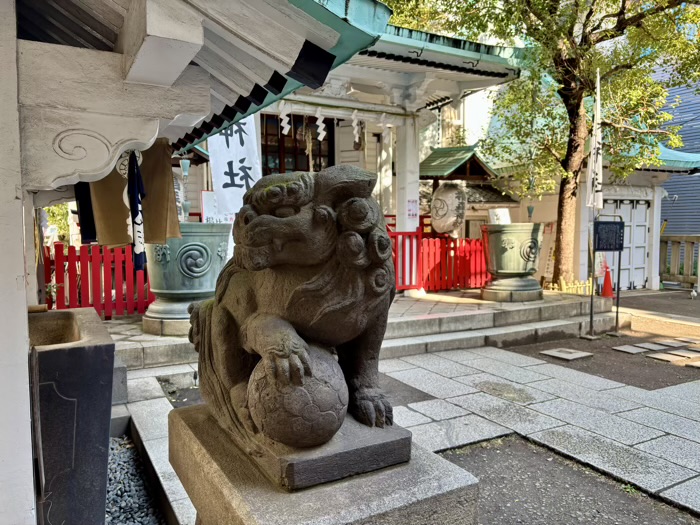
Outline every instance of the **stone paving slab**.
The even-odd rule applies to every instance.
[[[689,382],[669,387],[662,388],[656,390],[657,393],[661,393],[687,400],[700,400],[700,380],[697,381]]]
[[[561,359],[568,361],[576,360],[584,358],[593,356],[592,353],[569,349],[563,348],[554,349],[538,352],[541,354]]]
[[[129,379],[127,381],[127,385],[128,403],[153,399],[166,396],[160,384],[155,377],[141,377],[143,378]]]
[[[434,452],[437,452],[499,437],[513,433],[512,431],[499,425],[473,414],[462,417],[411,427],[414,442],[423,447]]]
[[[669,362],[670,363],[684,361],[686,358],[680,356],[674,355],[667,353],[655,353],[651,354],[647,354],[646,357],[649,358],[661,361]]]
[[[391,372],[395,372],[415,368],[417,367],[401,359],[396,358],[394,359],[380,359],[378,367],[380,373],[387,374]]]
[[[575,426],[568,425],[563,427],[548,430],[530,435],[530,439],[611,475],[655,493],[677,483],[684,481],[697,475],[694,471],[680,466],[604,437]]]
[[[646,349],[631,345],[621,345],[623,346],[619,346],[613,347],[613,351],[614,350],[631,354],[636,354],[643,353],[649,351]]]
[[[664,433],[619,417],[564,399],[559,399],[531,405],[532,409],[573,425],[596,433],[627,445],[632,445],[661,436]]]
[[[561,366],[552,364],[545,364],[528,367],[528,370],[536,372],[543,375],[558,379],[594,390],[603,390],[625,386],[624,384]]]
[[[507,364],[503,362],[488,358],[482,358],[482,359],[469,362],[469,367],[485,372],[519,383],[527,383],[545,379],[548,377],[538,373],[529,368],[523,368]],[[455,379],[460,381],[460,378]]]
[[[698,442],[700,442],[700,423],[689,419],[650,408],[643,408],[635,410],[621,413],[620,416],[647,426],[681,437]]]
[[[477,355],[503,362],[510,365],[522,367],[546,363],[545,361],[509,351],[493,347],[483,347],[470,350],[472,352]]]
[[[196,521],[197,513],[190,499],[184,499],[171,502],[171,506],[175,515],[179,525],[196,525]]]
[[[662,497],[675,503],[683,506],[696,512],[700,512],[700,478],[696,478],[678,485],[661,493]]]
[[[680,341],[672,340],[655,340],[654,343],[669,347],[676,348],[681,348],[687,346],[688,343]]]
[[[625,386],[625,387],[608,391],[610,395],[638,403],[645,406],[673,414],[700,422],[700,399],[695,403],[688,400],[673,397],[658,390],[654,391],[650,391],[632,386]]]
[[[197,368],[197,364],[195,362],[193,366],[190,364],[171,365],[160,367],[136,369],[127,371],[127,380],[152,377],[158,377],[184,373],[191,373]]]
[[[410,386],[437,398],[447,398],[477,392],[473,388],[430,371],[418,368],[411,369],[387,374],[388,376],[398,380]]]
[[[148,458],[154,468],[168,499],[172,501],[184,499],[188,497],[187,493],[174,470],[169,461],[169,441],[167,437],[145,441],[143,443]]]
[[[173,408],[169,401],[164,397],[127,404],[127,408],[132,418],[132,422],[137,426],[139,435],[143,441],[154,439],[163,438],[168,436],[168,414]]]
[[[700,352],[689,350],[680,350],[676,349],[674,350],[667,350],[666,352],[673,355],[680,356],[685,358],[692,359],[700,357]]]
[[[384,340],[381,347],[380,359],[386,359],[399,358],[404,356],[425,353],[427,350],[427,344],[423,337],[411,337],[407,338],[400,338]]]
[[[419,355],[403,357],[402,360],[412,365],[426,369],[445,377],[452,378],[478,373],[479,371],[446,358],[433,354],[421,354]]]
[[[680,337],[675,338],[679,341],[690,344],[700,344],[700,339],[694,338]]]
[[[499,398],[522,405],[526,405],[551,400],[557,398],[555,396],[527,385],[516,383],[500,377],[485,373],[481,373],[473,375],[458,378],[459,381],[475,388],[481,391]]]
[[[432,419],[420,413],[414,411],[402,406],[393,407],[393,413],[394,423],[405,428],[432,422]]]
[[[435,400],[429,400],[409,404],[408,407],[423,414],[428,417],[436,421],[439,421],[463,416],[468,414],[469,412],[460,407],[441,399],[437,399]]]
[[[662,351],[667,349],[668,348],[663,345],[652,343],[646,342],[644,343],[635,343],[634,346],[636,346],[640,348],[652,351]]]
[[[474,353],[471,348],[470,350],[464,349],[460,349],[454,350],[438,352],[434,354],[463,364],[469,365],[471,361],[475,361],[483,358],[484,357]]]
[[[635,445],[635,448],[649,453],[655,456],[696,471],[700,473],[700,443],[687,440],[676,436],[665,435],[656,439]]]
[[[544,381],[533,382],[528,385],[533,388],[539,389],[559,397],[596,409],[609,413],[613,413],[641,408],[643,404],[640,404],[623,396],[617,397],[611,394],[618,392],[623,389],[616,389],[605,391],[601,391],[593,390],[560,380],[552,378]]]
[[[428,346],[426,351],[433,352],[438,352],[457,349],[474,348],[484,346],[485,342],[485,335],[482,330],[466,330],[468,331],[441,333],[422,336]]]
[[[523,406],[503,400],[485,393],[470,394],[449,399],[449,401],[456,404],[489,420],[513,430],[523,435],[527,435],[547,429],[563,425],[564,423]]]

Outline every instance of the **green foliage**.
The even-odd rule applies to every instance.
[[[45,208],[48,219],[48,223],[57,227],[59,239],[62,241],[67,241],[70,237],[68,219],[70,211],[67,203],[59,204]]]
[[[664,110],[670,87],[696,84],[700,78],[700,32],[696,29],[700,21],[700,2],[682,2],[678,0],[650,0],[644,3],[624,0],[411,0],[395,0],[388,3],[395,9],[394,23],[474,39],[488,35],[507,45],[526,45],[521,78],[506,85],[494,95],[495,122],[482,148],[500,164],[523,165],[513,174],[523,186],[518,193],[539,194],[555,189],[561,176],[578,176],[584,156],[582,145],[591,130],[596,68],[601,72],[603,127],[606,158],[610,159],[613,176],[624,178],[641,165],[659,165],[659,142],[675,148],[682,145],[678,126],[669,126],[672,116]]]

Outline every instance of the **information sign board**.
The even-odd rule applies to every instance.
[[[624,222],[620,221],[596,221],[594,224],[594,251],[599,252],[617,252],[622,251],[624,246]]]

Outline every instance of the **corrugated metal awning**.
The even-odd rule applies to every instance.
[[[297,53],[293,63],[279,64],[279,59],[273,56],[268,49],[252,49],[247,45],[241,45],[241,34],[216,30],[217,24],[205,24],[205,45],[194,61],[209,71],[212,76],[212,114],[202,123],[175,141],[174,149],[181,154],[215,134],[304,86],[315,89],[322,86],[330,70],[344,63],[358,52],[372,45],[384,31],[391,12],[384,4],[374,0],[248,0],[255,9],[273,5],[287,17],[275,17],[276,27],[270,26],[270,42],[273,47],[294,49],[292,42],[285,42],[285,34],[280,34],[279,27],[287,28],[293,34],[307,36]],[[316,35],[309,31],[309,25],[315,27]],[[239,27],[239,32],[244,32],[246,27]]]

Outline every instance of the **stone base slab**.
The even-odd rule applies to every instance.
[[[543,299],[543,290],[510,291],[504,290],[495,290],[484,288],[481,292],[481,299],[486,301],[509,302],[523,302],[538,301]]]
[[[169,430],[170,460],[198,513],[198,523],[202,525],[313,525],[433,525],[438,524],[475,525],[478,492],[477,479],[467,472],[436,455],[414,445],[410,463],[400,465],[291,493],[274,486],[244,453],[233,444],[229,436],[215,421],[204,405],[172,410],[169,416]]]
[[[167,336],[187,336],[190,328],[190,319],[159,319],[144,315],[142,320],[143,332],[149,334]]]
[[[538,281],[529,276],[526,277],[495,278],[484,287],[481,291],[481,299],[486,301],[507,302],[521,302],[538,301],[543,299],[543,291]]]
[[[396,425],[384,428],[370,428],[356,421],[348,414],[341,428],[329,442],[321,446],[305,449],[297,449],[268,440],[262,443],[262,454],[253,458],[258,465],[273,483],[288,490],[296,490],[334,481],[355,475],[370,472],[409,461],[411,456],[411,432]]]

